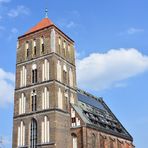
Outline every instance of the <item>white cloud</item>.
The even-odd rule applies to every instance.
[[[145,31],[143,29],[133,28],[129,28],[127,31],[127,33],[133,35],[131,34],[139,33]]]
[[[14,84],[15,77],[13,73],[7,72],[0,68],[0,107],[4,107],[8,104],[12,103],[13,101]]]
[[[106,89],[112,87],[123,87],[127,85],[124,82],[124,80],[142,73],[146,71],[148,71],[148,56],[141,53],[136,49],[132,48],[128,49],[117,49],[119,50],[113,49],[110,50],[106,53],[93,53],[86,57],[80,60],[78,58],[77,63],[77,72],[78,86],[83,88],[84,89],[90,89],[99,90]]]
[[[0,3],[7,3],[11,1],[12,0],[0,0]]]
[[[28,15],[29,13],[29,9],[26,7],[22,5],[19,5],[19,7],[18,5],[16,9],[12,9],[8,12],[8,16],[14,18],[18,16],[23,14],[24,15]]]
[[[10,31],[10,33],[7,39],[10,40],[14,37],[17,37],[15,36],[18,32],[18,29],[16,28],[12,28]]]
[[[71,21],[67,23],[66,26],[68,28],[72,28],[76,26],[76,24],[72,21]]]
[[[11,145],[12,143],[12,138],[9,136],[1,136],[0,138],[0,142],[3,146],[7,146],[6,147]]]

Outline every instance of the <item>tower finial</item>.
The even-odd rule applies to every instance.
[[[45,18],[48,18],[48,9],[46,7],[45,12]]]

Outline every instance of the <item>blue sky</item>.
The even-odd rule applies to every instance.
[[[148,98],[147,90],[148,86],[148,23],[147,19],[148,9],[148,2],[145,0],[114,0],[110,1],[106,0],[95,0],[91,1],[85,0],[75,0],[71,1],[67,0],[57,0],[53,1],[45,0],[24,0],[0,0],[0,52],[1,50],[0,59],[0,128],[0,136],[3,136],[5,144],[7,148],[11,147],[12,124],[13,110],[13,99],[14,79],[16,59],[16,45],[17,37],[25,32],[43,18],[45,9],[47,6],[49,13],[49,17],[55,24],[75,41],[77,61],[77,71],[78,87],[86,90],[98,96],[102,96],[108,105],[134,138],[134,143],[137,148],[147,148],[146,140],[148,139],[147,130],[148,132]]]

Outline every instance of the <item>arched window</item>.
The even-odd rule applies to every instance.
[[[92,134],[92,148],[96,148],[96,135],[94,134]]]
[[[73,147],[71,148],[77,148],[78,147],[77,140],[77,136],[74,134],[72,134],[72,145]]]
[[[32,67],[32,83],[37,83],[37,68],[36,64],[33,64]]]
[[[70,103],[74,104],[75,102],[74,95],[75,94],[71,93],[70,98]]]
[[[44,46],[44,37],[42,36],[40,40],[41,44],[41,53],[42,55],[45,51]]]
[[[36,54],[36,39],[34,39],[33,42],[33,56],[37,55]]]
[[[20,126],[18,128],[18,147],[26,146],[25,145],[25,126],[23,122],[24,121],[21,121]]]
[[[72,88],[73,86],[73,73],[72,68],[70,68],[69,73],[69,84]]]
[[[26,53],[25,54],[27,59],[29,56],[29,42],[27,40],[25,47],[26,45],[25,49],[26,47]]]
[[[34,119],[32,119],[31,123],[31,127],[30,131],[31,129],[30,134],[30,147],[33,148],[37,148],[37,121]]]
[[[71,50],[70,48],[71,48],[69,44],[68,45],[68,56],[67,56],[70,61],[71,57],[71,52],[70,54]]]
[[[42,109],[48,109],[49,107],[50,100],[49,97],[49,92],[47,88],[48,87],[45,87],[42,93]]]
[[[61,37],[59,37],[58,40],[58,45],[59,55],[61,52]]]
[[[105,137],[101,135],[100,136],[100,148],[105,148]]]
[[[50,141],[50,124],[46,115],[44,118],[44,121],[42,121],[42,143],[49,143]]]
[[[26,86],[26,82],[28,80],[26,79],[27,71],[25,66],[23,66],[20,72],[20,87],[22,87]]]
[[[58,93],[58,108],[63,109],[63,96],[61,90],[61,88],[59,86]]]
[[[60,81],[61,81],[61,63],[58,59],[57,66],[57,80]]]
[[[47,59],[45,59],[43,64],[42,65],[42,80],[45,81],[49,80],[49,63]]]
[[[63,65],[63,82],[66,83],[67,83],[67,69],[66,65]]]
[[[37,109],[37,98],[36,91],[34,89],[31,94],[31,100],[32,98],[31,102],[32,106],[31,104],[32,110],[32,111],[36,111]]]
[[[25,112],[26,102],[26,98],[24,94],[25,93],[22,93],[20,98],[19,99],[19,114],[24,114]]]
[[[66,41],[64,41],[63,44],[63,53],[66,58]]]
[[[51,38],[50,43],[51,51],[54,52],[55,52],[56,46],[56,37],[55,30],[53,29],[51,29],[51,33],[50,38]]]

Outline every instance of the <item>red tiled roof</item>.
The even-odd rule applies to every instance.
[[[36,31],[47,27],[53,25],[53,22],[47,18],[42,19],[37,25],[36,25],[30,29],[28,29],[30,30],[25,33],[26,34],[28,34]]]

